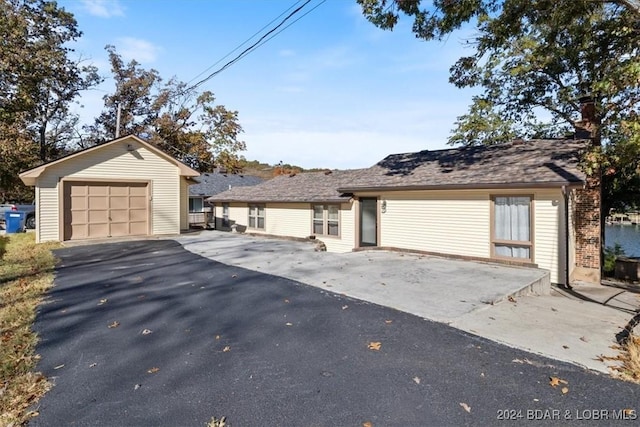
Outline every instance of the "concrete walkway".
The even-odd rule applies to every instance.
[[[177,239],[187,250],[226,264],[283,277],[352,297],[382,305],[432,320],[449,323],[471,312],[499,302],[512,295],[531,293],[531,289],[544,290],[549,280],[547,271],[529,268],[510,267],[485,263],[463,261],[430,256],[382,251],[351,252],[340,254],[315,251],[313,243],[285,240],[279,240],[213,231],[206,231],[197,236],[185,236]]]
[[[182,236],[176,239],[188,250],[217,261],[298,281],[334,292],[400,310],[428,319],[438,321],[503,344],[574,364],[603,373],[610,373],[614,362],[603,360],[601,356],[613,357],[617,355],[615,336],[629,320],[640,304],[636,294],[613,287],[578,285],[571,293],[553,288],[550,295],[537,296],[527,295],[531,285],[549,278],[540,270],[455,260],[429,256],[373,251],[336,254],[314,251],[311,243],[278,240],[211,231]]]

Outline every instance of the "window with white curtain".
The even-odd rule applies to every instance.
[[[494,212],[494,223],[492,239],[493,251],[493,255],[497,258],[514,258],[528,261],[532,261],[532,248],[531,205],[532,198],[529,196],[493,196]]]

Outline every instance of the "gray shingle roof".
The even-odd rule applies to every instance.
[[[351,174],[358,170],[335,170],[335,171],[303,173],[292,175],[281,175],[252,187],[236,187],[207,199],[213,202],[231,202],[235,201],[246,202],[337,202],[349,200],[350,195],[339,193],[338,188],[349,183]]]
[[[557,186],[583,183],[586,175],[578,169],[578,161],[581,154],[588,146],[590,142],[586,140],[532,140],[528,141],[516,141],[506,144],[470,147],[390,155],[370,168],[338,171],[306,173],[280,176],[251,187],[236,187],[207,199],[214,202],[336,202],[348,200],[354,192],[368,190],[434,189],[441,188],[494,188],[514,186],[524,187],[543,186]]]
[[[262,178],[247,175],[233,174],[227,174],[216,172],[212,173],[203,173],[197,179],[198,183],[189,186],[189,196],[211,196],[235,187],[252,186],[260,183],[264,181]]]
[[[372,167],[352,174],[350,182],[339,187],[340,191],[351,192],[369,189],[400,189],[444,187],[482,187],[551,185],[556,186],[583,182],[586,176],[578,169],[578,160],[582,151],[588,147],[589,140],[529,140],[497,145],[467,147],[451,149],[390,155]]]

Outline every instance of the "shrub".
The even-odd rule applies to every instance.
[[[603,268],[605,276],[612,276],[615,270],[615,263],[617,258],[626,254],[624,250],[619,243],[615,243],[613,247],[607,246],[604,251],[604,264]]]

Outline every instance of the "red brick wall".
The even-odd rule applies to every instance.
[[[576,267],[580,267],[588,269],[594,269],[600,271],[601,261],[601,182],[599,176],[592,176],[587,178],[587,182],[585,188],[576,191],[575,203],[574,210],[575,208],[574,228],[576,237],[575,256]]]

